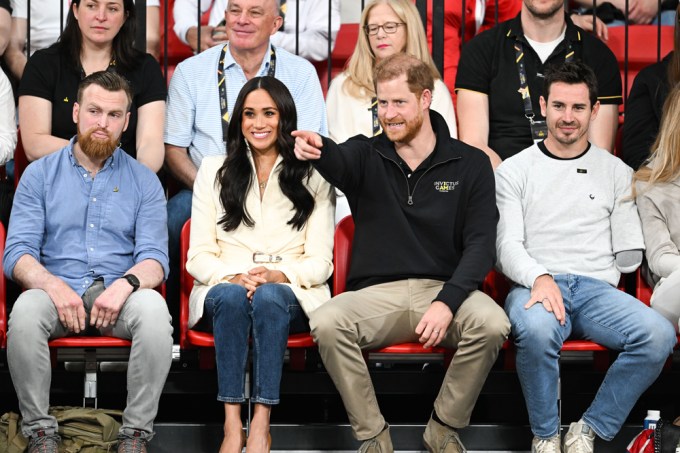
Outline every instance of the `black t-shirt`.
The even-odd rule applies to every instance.
[[[19,96],[35,96],[52,102],[52,122],[51,135],[66,139],[72,138],[77,132],[76,124],[72,120],[73,105],[76,100],[78,86],[83,74],[79,67],[74,67],[70,59],[60,50],[62,46],[58,43],[48,48],[36,51],[28,61],[19,88]],[[126,78],[130,84],[133,95],[130,118],[127,130],[122,135],[122,149],[132,156],[136,157],[137,109],[148,103],[166,99],[166,85],[159,65],[151,55],[140,53],[132,71],[125,71],[111,67]]]
[[[668,76],[668,69],[673,53],[672,51],[661,61],[644,68],[639,72],[634,81],[626,104],[625,119],[623,126],[622,160],[636,171],[650,155],[650,150],[658,134],[663,111],[663,106],[670,90]]]
[[[622,87],[620,73],[615,56],[604,43],[576,26],[566,17],[567,26],[564,40],[556,48],[544,64],[524,37],[521,25],[520,14],[518,16],[478,35],[463,47],[456,82],[456,90],[470,90],[488,95],[490,118],[488,144],[503,160],[514,155],[533,144],[529,122],[525,115],[523,100],[519,91],[520,85],[516,59],[515,41],[520,40],[522,44],[530,95],[536,119],[544,119],[540,112],[539,98],[543,93],[544,72],[547,66],[564,62],[570,43],[575,58],[588,64],[596,74],[598,85],[598,99],[601,104],[622,104]]]

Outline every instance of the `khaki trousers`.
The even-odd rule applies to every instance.
[[[335,297],[311,313],[310,324],[312,334],[318,345],[322,359],[341,396],[356,438],[361,441],[374,437],[383,429],[385,421],[379,409],[367,366],[362,355],[361,349],[376,349],[397,343],[417,342],[419,337],[415,332],[416,326],[443,286],[441,281],[421,279],[410,279],[371,286],[358,291],[346,292]],[[453,427],[460,428],[468,425],[471,413],[489,371],[510,331],[510,324],[503,310],[490,297],[479,291],[473,291],[455,314],[441,345],[457,350],[447,371],[434,407],[441,420]]]

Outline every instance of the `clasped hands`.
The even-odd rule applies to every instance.
[[[62,281],[57,280],[55,285],[48,288],[48,294],[55,305],[61,324],[70,332],[79,333],[85,330],[86,324],[86,312],[82,298]],[[94,301],[90,314],[90,325],[99,329],[114,325],[123,306],[132,292],[132,287],[120,278],[103,291]]]
[[[263,266],[258,266],[245,273],[238,274],[228,281],[231,283],[240,285],[247,289],[247,297],[251,299],[257,288],[257,287],[266,283],[287,283],[288,279],[283,272],[276,270],[271,270]]]

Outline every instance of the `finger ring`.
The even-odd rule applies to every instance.
[[[439,334],[440,332],[440,330],[435,330],[433,331],[435,334]]]

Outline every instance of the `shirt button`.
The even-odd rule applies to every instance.
[[[93,249],[91,246],[90,251],[94,251],[94,247]]]
[[[97,198],[95,197],[91,200],[94,202],[98,201],[97,200]]]
[[[85,178],[87,178],[88,174],[87,176],[87,173],[84,173],[83,176]]]
[[[89,224],[90,228],[94,228],[94,224],[90,224],[90,226]]]

